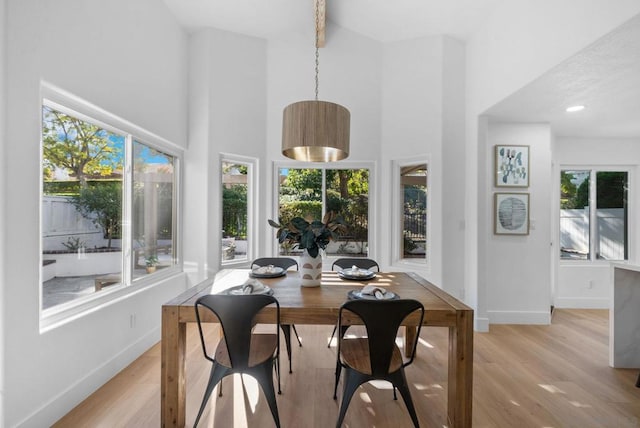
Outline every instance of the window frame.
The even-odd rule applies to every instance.
[[[183,272],[181,239],[182,233],[182,166],[184,155],[181,147],[95,105],[79,97],[46,82],[42,82],[40,87],[39,120],[40,137],[39,146],[39,245],[39,294],[38,303],[40,332],[43,333],[155,285],[165,279]],[[43,245],[42,236],[43,214],[43,197],[42,162],[43,153],[42,126],[42,110],[45,105],[84,121],[93,123],[108,131],[125,136],[122,214],[122,284],[113,285],[99,293],[93,293],[43,310],[43,288],[42,263]],[[174,264],[152,274],[132,280],[130,259],[133,255],[131,222],[132,210],[131,203],[133,180],[132,153],[134,140],[147,146],[174,157],[174,184],[173,192],[175,201],[173,210],[175,211]]]
[[[392,206],[391,219],[392,223],[391,232],[391,264],[402,269],[420,270],[426,273],[430,273],[432,268],[431,261],[432,246],[428,244],[432,243],[431,224],[431,183],[434,180],[430,179],[431,164],[429,155],[424,154],[413,157],[396,159],[391,161],[392,180],[392,197],[391,202]],[[427,247],[424,259],[408,259],[403,257],[403,245],[399,244],[403,241],[403,234],[401,217],[401,209],[404,204],[403,194],[401,191],[401,170],[403,167],[420,165],[426,165],[427,172],[426,179],[427,183],[426,206],[426,231],[425,231]]]
[[[611,263],[625,263],[635,259],[635,223],[629,220],[635,217],[635,191],[633,183],[635,183],[635,167],[627,165],[598,165],[588,164],[584,165],[568,164],[560,164],[556,177],[556,181],[555,185],[558,190],[556,201],[557,210],[555,214],[557,226],[556,229],[556,242],[558,243],[555,257],[561,265],[569,266],[574,265],[608,265]],[[627,233],[625,238],[628,250],[627,259],[621,260],[612,260],[600,259],[596,257],[597,233],[597,209],[591,209],[596,206],[596,177],[598,172],[626,172],[628,185],[627,196]],[[589,171],[589,251],[589,256],[586,260],[572,259],[563,259],[560,255],[561,212],[560,201],[560,179],[562,171]]]
[[[229,268],[241,266],[245,266],[256,258],[258,243],[257,235],[258,227],[257,204],[259,168],[259,160],[258,158],[228,153],[220,153],[219,158],[219,176],[220,184],[222,184],[222,163],[226,162],[244,165],[248,167],[247,178],[248,185],[247,194],[247,253],[246,258],[223,261],[221,253],[219,263],[225,268]],[[222,239],[222,223],[223,213],[222,192],[220,188],[220,211],[218,229],[220,233],[219,243]]]
[[[377,194],[376,187],[376,163],[372,161],[351,161],[329,162],[328,163],[320,162],[280,161],[273,161],[272,182],[272,198],[271,219],[278,219],[279,195],[279,172],[280,168],[298,169],[320,169],[325,170],[348,169],[369,169],[369,183],[368,206],[368,236],[367,247],[368,253],[367,257],[377,260],[378,256],[375,242],[378,237],[372,235],[372,231],[377,229],[377,222],[375,216],[375,210]],[[271,253],[275,258],[279,253],[279,247],[277,239],[273,238],[270,245]],[[323,258],[324,263],[331,265],[334,260],[344,256],[330,256],[324,253]],[[326,183],[323,180],[322,191],[323,196],[326,192]],[[266,236],[273,237],[271,232]]]

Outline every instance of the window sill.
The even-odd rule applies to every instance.
[[[165,280],[183,275],[183,273],[177,265],[173,267],[167,268],[137,280],[131,285],[127,286],[123,285],[112,285],[98,292],[93,293],[92,295],[81,298],[40,311],[40,335],[73,321],[148,289]]]

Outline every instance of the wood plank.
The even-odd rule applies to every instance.
[[[640,389],[635,387],[638,370],[608,368],[608,310],[555,310],[551,326],[492,325],[489,333],[474,333],[473,428],[518,427],[637,427],[640,420]],[[55,428],[95,426],[155,428],[160,425],[160,395],[161,349],[158,343],[56,423]],[[309,428],[322,428],[335,425],[339,405],[333,398],[335,347],[326,347],[333,326],[302,326],[298,327],[304,347],[293,347],[293,374],[282,372],[283,394],[277,397],[282,426],[303,426]],[[406,369],[420,424],[425,428],[447,426],[447,371],[448,335],[445,328],[424,327],[421,332],[417,359]],[[228,377],[224,382],[224,396],[218,399],[215,390],[200,427],[274,426],[262,394],[252,392],[250,379],[246,377],[244,394],[240,383]],[[354,397],[347,413],[344,426],[375,426],[379,428],[393,428],[412,425],[402,400],[394,401],[390,387],[383,384],[364,385]],[[186,335],[186,373],[187,385],[186,426],[193,425],[209,373],[210,363],[204,359],[195,325],[188,325]],[[208,334],[217,335],[219,330],[212,324]]]

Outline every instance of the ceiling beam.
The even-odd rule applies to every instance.
[[[317,16],[316,28],[317,34],[317,46],[315,47],[321,48],[325,46],[326,10],[326,0],[315,0],[314,8],[315,16]]]

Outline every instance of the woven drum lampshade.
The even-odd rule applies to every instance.
[[[350,123],[350,111],[343,106],[330,102],[314,100],[295,102],[284,109],[283,116],[282,141],[282,154],[292,159],[313,162],[325,162],[342,160],[348,157],[349,153]]]

